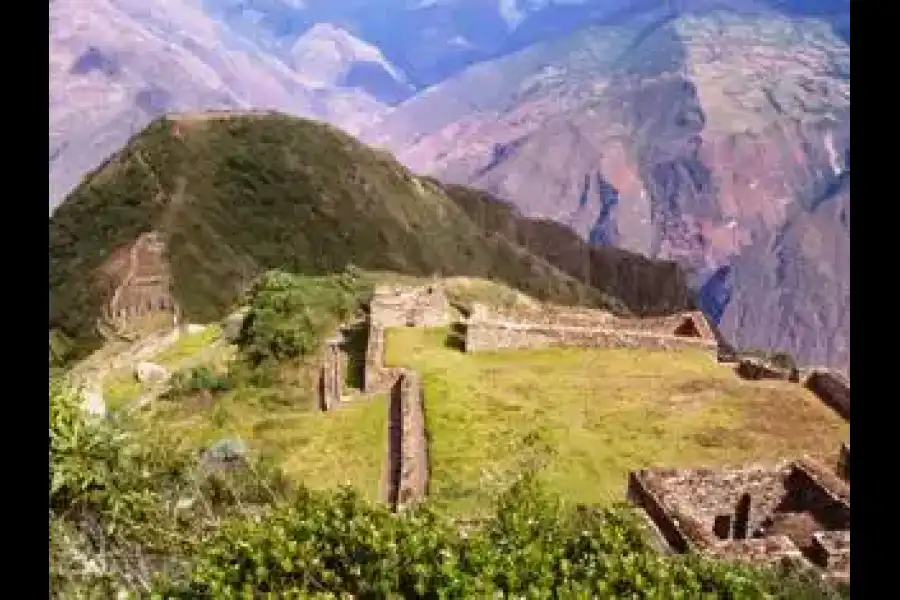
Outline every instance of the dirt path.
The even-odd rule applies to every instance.
[[[75,367],[72,372],[73,379],[84,391],[87,409],[94,414],[105,414],[106,410],[103,394],[104,380],[109,373],[126,367],[133,368],[139,362],[147,359],[165,350],[175,343],[180,337],[177,331],[172,331],[162,336],[156,336],[150,339],[132,343],[120,348],[115,348],[124,342],[112,342],[105,348],[100,350]]]

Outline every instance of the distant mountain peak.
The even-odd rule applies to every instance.
[[[294,69],[311,85],[321,87],[360,87],[377,97],[410,95],[415,89],[408,83],[408,77],[398,68],[387,60],[378,48],[356,37],[346,30],[332,23],[322,22],[312,26],[295,41],[289,52]]]

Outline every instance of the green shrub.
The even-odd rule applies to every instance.
[[[304,277],[278,271],[270,271],[261,277],[249,291],[249,309],[236,342],[244,358],[253,365],[296,359],[315,353],[328,335],[340,321],[347,318],[358,308],[362,287],[355,275],[347,272],[327,277]]]
[[[176,372],[173,376],[171,382],[171,392],[178,395],[183,394],[192,394],[198,392],[205,391],[213,393],[222,392],[231,389],[231,383],[228,377],[215,373],[205,366],[199,366]]]
[[[243,470],[206,473],[198,469],[196,457],[181,450],[169,431],[153,432],[132,427],[124,416],[114,423],[89,417],[81,407],[82,397],[66,380],[59,378],[50,381],[49,517],[50,521],[50,595],[59,598],[114,598],[120,590],[145,594],[155,573],[177,576],[189,565],[193,555],[221,519],[238,514],[249,505],[274,502],[284,489],[283,479],[271,469],[248,462]]]
[[[398,516],[381,507],[367,505],[348,489],[334,495],[303,492],[295,502],[278,508],[261,521],[235,520],[224,527],[200,550],[188,580],[159,586],[157,598],[233,597],[330,598],[479,598],[502,597],[549,598],[613,598],[720,599],[829,598],[829,590],[794,579],[788,587],[782,574],[693,556],[665,557],[651,551],[633,515],[624,506],[601,510],[568,506],[545,493],[526,476],[500,499],[495,515],[467,534],[454,521],[425,507]]]

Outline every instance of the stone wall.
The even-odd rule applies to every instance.
[[[820,369],[814,369],[805,379],[804,386],[811,391],[827,405],[833,409],[844,418],[849,421],[850,417],[850,383],[838,372]]]
[[[376,286],[370,306],[370,319],[373,324],[383,327],[401,327],[405,326],[424,327],[433,327],[446,326],[451,322],[452,310],[442,285],[436,282],[431,285],[413,288],[401,286]]]
[[[562,346],[604,348],[627,347],[648,347],[665,349],[694,348],[714,351],[718,346],[713,332],[702,313],[696,312],[642,319],[618,317],[606,311],[545,305],[539,308],[524,308],[517,310],[499,310],[475,303],[465,324],[465,351],[470,352]]]
[[[758,358],[751,357],[740,359],[734,371],[743,379],[756,381],[761,380],[776,380],[787,381],[799,383],[799,371],[795,368],[783,368],[766,362]]]
[[[318,381],[318,395],[320,407],[324,412],[336,408],[341,401],[343,393],[343,388],[346,366],[346,361],[340,346],[341,340],[328,340],[325,346],[320,364],[320,371]]]
[[[391,459],[396,462],[391,465],[390,471],[396,479],[390,484],[393,489],[390,494],[397,509],[402,509],[426,499],[429,473],[424,411],[423,395],[418,375],[413,371],[407,370],[401,374],[395,384],[391,394],[391,429],[400,433],[394,438],[399,445],[391,454]]]
[[[716,347],[716,342],[692,337],[665,336],[642,331],[542,325],[538,324],[518,324],[469,320],[466,325],[465,344],[465,352],[494,351],[504,349],[534,349],[554,347],[613,348],[643,348],[673,349],[692,348],[714,351]]]
[[[560,306],[547,304],[536,307],[523,306],[515,309],[507,308],[495,308],[476,303],[472,307],[469,320],[526,325],[539,325],[551,327],[565,327],[615,330],[646,333],[664,336],[695,337],[711,341],[715,341],[715,334],[701,311],[687,312],[661,317],[633,318],[619,317],[607,311],[594,309]]]
[[[814,516],[816,520],[828,530],[849,530],[851,521],[850,506],[850,486],[834,473],[818,463],[805,459],[795,462],[787,482],[789,493],[780,506],[785,512],[807,512]]]
[[[690,541],[677,524],[676,518],[672,512],[672,508],[663,503],[657,492],[648,480],[645,471],[630,473],[628,479],[627,497],[630,502],[643,509],[653,524],[673,551],[681,553],[688,551],[690,547]]]
[[[816,565],[828,576],[843,577],[849,566],[849,538],[850,520],[849,487],[818,463],[806,459],[790,463],[741,469],[656,469],[633,472],[629,476],[628,499],[643,509],[674,552],[684,552],[692,549],[718,557],[756,562],[777,562],[787,560],[808,566]]]
[[[388,434],[387,466],[388,478],[385,500],[399,511],[426,498],[429,476],[426,426],[425,422],[423,393],[418,374],[412,370],[385,366],[385,327],[374,324],[370,325],[365,359],[364,392],[368,394],[390,391]]]
[[[384,339],[384,327],[372,324],[369,328],[369,332],[365,357],[365,366],[363,378],[363,393],[371,394],[389,391],[401,373],[401,369],[384,367]]]
[[[842,572],[850,572],[850,530],[845,531],[825,531],[817,532],[813,535],[814,543],[810,560],[829,571]]]
[[[742,494],[749,493],[751,500],[748,530],[757,530],[767,516],[773,512],[787,492],[785,482],[792,469],[786,463],[772,466],[761,466],[738,469],[645,470],[636,475],[659,501],[673,504],[670,511],[678,506],[679,511],[697,520],[705,531],[712,532],[715,518],[721,514],[732,514]]]

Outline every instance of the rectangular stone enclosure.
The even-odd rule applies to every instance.
[[[787,560],[817,568],[826,575],[841,579],[849,577],[850,500],[848,484],[816,462],[805,459],[773,466],[736,469],[651,469],[631,472],[628,484],[628,499],[643,510],[666,546],[677,553],[694,550],[722,558],[773,563]]]

